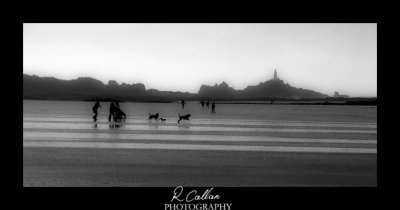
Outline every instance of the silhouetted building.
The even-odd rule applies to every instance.
[[[111,87],[118,87],[119,85],[117,81],[113,80],[109,80],[108,82],[108,86]]]
[[[335,91],[333,97],[336,98],[347,98],[350,96],[346,95],[340,95],[339,92]]]
[[[277,80],[278,80],[277,72],[275,68],[274,74],[274,78],[272,79]]]

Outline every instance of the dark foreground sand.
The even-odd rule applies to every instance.
[[[348,154],[259,152],[213,151],[168,150],[132,149],[60,148],[23,147],[23,186],[139,186],[143,187],[162,186],[175,187],[179,185],[188,186],[238,187],[267,186],[377,186],[377,154]]]

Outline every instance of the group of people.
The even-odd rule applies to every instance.
[[[125,121],[126,119],[126,114],[120,109],[119,102],[111,102],[110,106],[109,113],[108,121],[111,122],[120,122],[123,120]],[[99,100],[98,102],[97,100],[92,109],[94,114],[93,118],[95,123],[96,121],[97,123],[98,109],[102,107],[101,106]],[[215,102],[213,102],[211,107],[212,109],[212,113],[216,113],[215,110]],[[184,109],[185,101],[183,100],[181,101],[182,107],[182,109]],[[202,99],[201,104],[203,108],[205,103]],[[209,107],[209,101],[206,102],[207,106],[207,110]]]
[[[212,113],[216,113],[215,110],[215,102],[213,102],[211,106],[212,110],[211,114]],[[205,102],[203,100],[199,103],[201,103],[203,109]],[[207,109],[209,109],[209,101],[206,102]]]
[[[212,112],[210,113],[216,113],[215,110],[215,102],[213,102],[211,106]],[[186,102],[183,100],[181,100],[182,109],[184,109],[184,107]],[[206,103],[207,109],[209,109],[209,105],[210,103],[208,100]],[[201,103],[203,109],[205,102],[203,100],[199,103]]]
[[[125,122],[126,118],[126,114],[120,109],[119,102],[111,102],[110,106],[109,113],[108,121],[111,122],[113,119],[113,122],[121,122],[123,119]],[[101,108],[100,102],[98,100],[93,107],[92,109],[94,114],[93,118],[95,123],[97,120],[98,112],[98,108]]]

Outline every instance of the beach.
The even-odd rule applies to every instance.
[[[211,109],[203,108],[196,102],[188,102],[183,111],[178,103],[163,104],[131,103],[122,103],[121,107],[128,115],[127,121],[120,128],[110,128],[107,120],[109,103],[102,103],[97,124],[92,121],[91,102],[36,101],[24,100],[23,145],[23,186],[137,186],[144,187],[165,186],[174,187],[178,186],[253,187],[288,186],[377,186],[377,138],[376,107],[361,106],[261,105],[217,104],[216,114],[211,114]],[[147,121],[148,113],[160,113],[161,117],[167,118],[167,122]],[[177,122],[178,112],[182,115],[188,113],[192,114],[190,121]]]

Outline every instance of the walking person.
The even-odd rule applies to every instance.
[[[202,99],[201,104],[202,108],[204,108],[204,101]]]
[[[182,103],[182,109],[184,109],[185,102],[182,98],[181,105]]]
[[[98,100],[92,108],[92,112],[93,110],[94,116],[93,117],[95,123],[97,121],[98,111],[99,106],[101,108],[100,102]]]
[[[207,108],[208,110],[209,108],[209,102],[208,100],[206,104]]]
[[[215,110],[215,102],[213,102],[212,105],[212,113],[216,113]]]
[[[114,116],[115,108],[114,102],[111,102],[110,106],[109,113],[108,121],[111,122],[112,117],[114,120]]]

